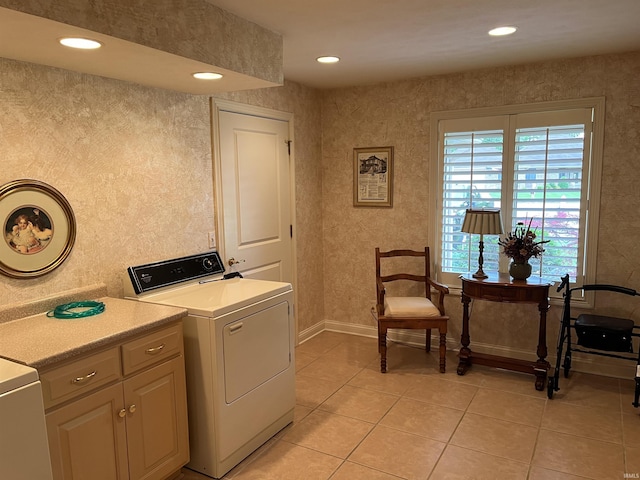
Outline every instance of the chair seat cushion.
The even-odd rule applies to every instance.
[[[436,317],[441,315],[438,309],[429,299],[422,297],[385,297],[384,315],[388,317],[406,317],[410,318],[429,317]]]

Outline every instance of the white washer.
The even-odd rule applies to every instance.
[[[129,281],[125,283],[125,296],[135,300],[187,308],[188,314],[184,321],[185,351],[191,459],[187,467],[214,478],[221,477],[280,430],[293,421],[295,392],[293,294],[291,284],[235,277],[223,279],[224,268],[217,251],[129,268]]]
[[[37,371],[32,368],[0,358],[0,479],[23,480],[52,480],[52,476],[41,386]]]

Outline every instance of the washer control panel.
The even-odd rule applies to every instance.
[[[218,251],[214,251],[173,259],[136,266],[129,267],[127,271],[135,292],[139,294],[163,287],[177,284],[206,277],[224,274],[225,269]]]

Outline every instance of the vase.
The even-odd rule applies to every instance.
[[[526,261],[522,263],[517,263],[514,261],[512,261],[509,266],[509,273],[512,278],[518,280],[525,280],[531,275],[532,269],[531,265]]]

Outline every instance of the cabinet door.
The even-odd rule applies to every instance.
[[[46,419],[54,480],[128,480],[125,420],[118,415],[124,404],[121,384],[116,384],[51,412],[46,415]]]
[[[189,456],[184,357],[180,356],[132,377],[124,381],[124,392],[127,411],[127,434],[131,480],[151,480],[162,479],[175,472],[189,461]]]

